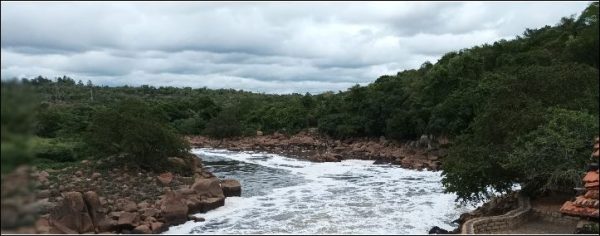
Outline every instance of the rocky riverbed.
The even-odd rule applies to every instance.
[[[23,165],[11,173],[2,177],[2,233],[160,233],[172,225],[180,224],[190,220],[202,222],[202,218],[194,217],[193,214],[208,211],[224,205],[226,196],[240,196],[241,186],[237,180],[229,179],[220,179],[204,169],[200,160],[194,154],[184,157],[170,157],[169,162],[195,168],[192,174],[187,175],[168,172],[156,173],[120,165],[115,159],[111,165],[110,160],[98,161],[85,160],[61,169],[40,169]]]
[[[214,148],[223,148],[240,151],[263,151],[280,154],[290,157],[304,159],[316,162],[336,162],[348,159],[374,160],[376,164],[395,164],[410,169],[419,169],[437,170],[441,168],[442,160],[447,154],[448,140],[444,138],[434,138],[423,135],[419,140],[406,142],[387,140],[382,136],[378,139],[368,138],[356,138],[337,140],[320,135],[315,132],[304,131],[291,136],[278,133],[263,136],[260,132],[255,136],[218,140],[212,139],[202,136],[187,136],[188,141],[195,147]]]

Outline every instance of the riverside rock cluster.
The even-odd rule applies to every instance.
[[[368,138],[353,138],[338,140],[319,135],[314,131],[308,130],[291,136],[278,133],[263,136],[261,131],[255,136],[217,140],[202,136],[187,136],[188,140],[193,146],[211,148],[223,148],[241,151],[264,151],[317,162],[335,162],[348,159],[374,160],[374,164],[394,164],[411,169],[417,169],[440,170],[443,158],[447,155],[448,140],[444,138],[435,138],[423,135],[418,141],[400,142],[388,140],[383,137],[378,139]]]
[[[115,168],[98,168],[99,163],[85,160],[80,164],[57,170],[48,169],[44,170],[23,166],[2,178],[2,233],[66,233],[70,234],[83,233],[159,233],[165,231],[169,226],[183,223],[189,220],[200,221],[205,220],[192,214],[211,210],[224,205],[225,197],[241,195],[241,184],[234,179],[222,180],[204,170],[199,158],[192,156],[188,157],[172,157],[170,161],[195,167],[193,175],[187,176],[169,172],[159,174],[125,167]]]

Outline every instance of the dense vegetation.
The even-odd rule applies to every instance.
[[[339,93],[275,95],[252,93],[242,91],[143,86],[101,87],[64,77],[52,81],[42,77],[2,82],[2,171],[30,160],[46,163],[72,161],[87,157],[123,154],[144,164],[160,163],[161,158],[186,151],[188,146],[176,134],[204,134],[219,138],[247,135],[255,135],[256,131],[294,133],[309,127],[317,127],[321,133],[337,138],[385,136],[397,140],[415,139],[422,135],[445,136],[455,141],[443,163],[443,183],[448,191],[457,193],[462,200],[480,200],[493,191],[506,191],[517,182],[529,193],[536,194],[550,190],[564,190],[580,184],[580,176],[591,150],[591,141],[598,133],[599,94],[598,63],[598,3],[594,2],[578,17],[563,18],[557,25],[528,30],[513,40],[505,40],[445,54],[434,64],[425,62],[420,68],[383,76],[367,86],[355,86]]]

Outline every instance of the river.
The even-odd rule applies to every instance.
[[[465,206],[454,202],[456,195],[444,193],[441,183],[441,172],[421,171],[411,170],[389,165],[372,165],[373,161],[357,160],[347,160],[339,162],[315,163],[267,153],[229,151],[221,149],[193,149],[192,152],[201,158],[206,168],[220,178],[234,178],[240,181],[242,188],[242,197],[226,197],[225,206],[197,215],[206,218],[205,222],[197,222],[190,221],[180,225],[170,227],[164,234],[426,234],[431,227],[436,226],[450,230],[456,227],[452,222],[462,213],[472,210],[473,206]]]

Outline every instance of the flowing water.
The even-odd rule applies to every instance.
[[[450,230],[456,227],[452,222],[462,213],[473,209],[469,206],[463,206],[454,202],[456,195],[443,193],[440,172],[410,170],[390,165],[372,165],[373,161],[357,160],[347,160],[340,162],[316,163],[290,158],[274,154],[247,152],[237,152],[219,149],[193,149],[192,152],[201,158],[206,168],[220,178],[234,178],[240,181],[242,186],[242,197],[227,197],[224,206],[197,216],[205,217],[205,222],[188,222],[172,227],[164,234],[426,234],[431,227],[436,226]]]

